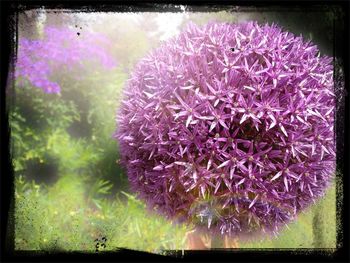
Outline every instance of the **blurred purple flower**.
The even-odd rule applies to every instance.
[[[44,35],[43,39],[37,40],[31,40],[24,38],[20,38],[18,42],[18,50],[15,74],[16,78],[22,77],[29,80],[31,84],[47,93],[59,93],[61,89],[60,84],[49,80],[55,72],[60,72],[66,69],[70,75],[69,69],[77,68],[84,68],[83,62],[89,61],[101,65],[105,68],[110,69],[114,68],[116,64],[109,51],[111,44],[104,36],[98,33],[90,32],[83,33],[78,36],[75,30],[67,28],[62,28],[47,26],[44,30]]]
[[[316,46],[274,25],[261,26],[254,22],[239,24],[210,23],[201,28],[191,24],[177,37],[169,41],[140,61],[127,84],[122,104],[117,117],[118,126],[115,136],[119,140],[122,162],[126,167],[132,189],[151,206],[174,220],[193,221],[200,227],[232,235],[245,234],[260,230],[277,233],[280,227],[292,220],[297,214],[323,195],[335,173],[334,94],[332,58],[320,55]]]

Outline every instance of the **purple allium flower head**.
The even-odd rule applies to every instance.
[[[111,69],[117,65],[108,52],[111,44],[106,37],[101,34],[94,32],[84,32],[77,36],[77,31],[69,28],[64,28],[49,26],[44,27],[44,38],[37,40],[32,40],[24,38],[20,38],[18,42],[18,50],[15,76],[24,78],[29,80],[31,84],[47,93],[59,93],[62,87],[56,82],[50,80],[54,72],[61,72],[66,70],[71,73],[73,68],[84,68],[86,71],[86,62],[91,61],[96,64],[101,64],[104,68]]]
[[[240,24],[210,23],[203,27],[190,24],[184,32],[164,44],[139,62],[127,84],[117,119],[118,127],[115,136],[119,140],[122,162],[125,166],[132,189],[153,208],[172,219],[195,222],[198,227],[204,227],[212,231],[230,235],[265,231],[276,232],[299,212],[323,195],[335,172],[335,146],[334,123],[335,100],[333,90],[333,73],[332,58],[321,56],[316,46],[274,25],[260,25],[254,22]]]

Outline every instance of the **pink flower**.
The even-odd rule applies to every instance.
[[[43,39],[37,40],[32,40],[21,38],[18,43],[18,53],[15,73],[17,78],[21,77],[29,80],[33,86],[41,89],[47,93],[59,93],[61,89],[59,83],[50,80],[55,72],[65,71],[66,66],[69,71],[74,67],[83,67],[82,62],[91,61],[99,63],[105,68],[110,69],[116,66],[115,62],[110,56],[107,48],[110,43],[99,34],[90,32],[86,32],[78,37],[75,31],[68,28],[44,27],[45,34]],[[98,40],[103,39],[103,45],[99,45]]]
[[[236,235],[258,230],[277,232],[280,227],[294,218],[296,214],[322,196],[334,175],[335,169],[334,115],[335,103],[331,58],[319,56],[317,47],[274,25],[260,25],[254,22],[240,24],[212,23],[200,28],[191,23],[186,30],[151,53],[139,62],[126,86],[122,105],[118,114],[118,128],[115,136],[119,141],[123,164],[126,168],[132,189],[151,206],[171,218],[185,221],[190,220],[213,231]]]

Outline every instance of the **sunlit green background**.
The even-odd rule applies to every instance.
[[[19,37],[39,38],[45,25],[72,26],[77,25],[94,31],[103,33],[114,42],[113,52],[119,66],[113,71],[99,70],[92,72],[80,79],[68,72],[61,74],[58,80],[62,88],[62,95],[46,94],[34,87],[18,88],[15,82],[14,89],[8,95],[11,138],[12,159],[15,172],[15,250],[66,250],[95,251],[96,239],[107,238],[106,247],[99,250],[114,250],[120,247],[159,253],[165,249],[183,249],[185,245],[185,233],[192,229],[192,225],[176,225],[147,210],[143,202],[135,198],[135,194],[130,192],[125,172],[116,162],[119,157],[117,144],[112,138],[112,134],[115,129],[115,113],[119,103],[122,89],[135,63],[153,48],[159,46],[161,42],[178,33],[190,20],[200,25],[212,20],[231,22],[236,22],[253,19],[262,22],[276,22],[288,30],[312,40],[319,45],[323,54],[332,55],[332,13],[316,14],[267,12],[248,12],[244,10],[232,13],[223,11],[210,13],[90,13],[81,13],[53,12],[41,10],[40,12],[28,11],[21,13],[19,17]],[[336,244],[336,204],[335,183],[327,192],[325,197],[299,216],[297,220],[284,229],[279,236],[246,242],[238,242],[241,248],[334,248]]]

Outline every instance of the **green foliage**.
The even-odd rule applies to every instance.
[[[94,239],[104,236],[108,238],[106,250],[114,250],[121,247],[159,253],[164,249],[183,249],[185,245],[185,234],[189,227],[184,225],[176,225],[146,209],[146,205],[134,196],[122,191],[121,195],[110,200],[98,197],[99,206],[95,205],[85,198],[83,182],[80,178],[68,174],[63,177],[52,187],[44,187],[37,184],[24,181],[20,176],[16,181],[16,190],[15,194],[16,202],[15,226],[16,226],[15,238],[16,249],[23,250],[42,250],[61,249],[70,251],[75,250],[94,251],[95,247]],[[326,248],[335,247],[335,187],[332,187],[322,201],[299,216],[297,220],[284,229],[280,236],[240,243],[240,247],[245,248],[311,248],[315,247]],[[102,180],[96,186],[96,192],[105,195],[109,193],[109,186],[107,182]],[[313,222],[314,216],[320,216],[322,224],[315,229]],[[315,209],[321,209],[329,212],[319,215],[315,214]],[[324,238],[320,243],[315,237],[321,231]],[[127,200],[122,201],[123,195]]]
[[[99,198],[99,207],[94,206],[84,197],[83,184],[80,178],[67,174],[58,181],[54,186],[43,188],[39,184],[25,182],[21,176],[16,181],[15,246],[17,250],[45,250],[86,251],[95,252],[95,239],[103,236],[107,237],[106,250],[115,250],[121,247],[152,252],[158,252],[162,249],[183,249],[186,227],[179,225],[174,225],[159,216],[146,211],[145,205],[130,194],[124,203],[118,198],[111,200]],[[99,186],[100,191],[104,194],[108,192],[108,183],[103,182]]]
[[[15,171],[23,171],[26,167],[26,163],[31,160],[37,160],[41,163],[46,161],[48,155],[46,142],[52,133],[59,129],[67,129],[69,125],[80,118],[75,105],[70,101],[62,101],[58,96],[46,94],[36,89],[20,88],[16,88],[16,94],[14,102],[10,109],[9,118],[9,123],[11,131],[11,145]]]
[[[88,170],[91,166],[99,157],[98,152],[96,152],[92,145],[89,145],[86,140],[82,139],[72,139],[64,130],[56,129],[53,133],[48,136],[46,148],[48,152],[58,160],[62,171],[72,171],[70,172],[82,170],[78,168],[83,168],[83,170]]]
[[[98,179],[100,180],[95,180],[95,182],[86,186],[87,190],[88,188],[88,193],[87,195],[88,201],[92,201],[95,205],[97,207],[101,209],[101,197],[103,197],[110,194],[111,190],[113,186],[108,180]]]

